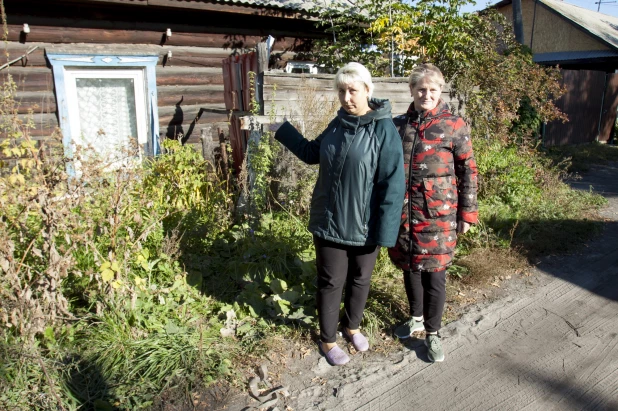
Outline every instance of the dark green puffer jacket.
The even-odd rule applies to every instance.
[[[388,100],[370,99],[371,111],[362,116],[352,116],[341,107],[337,116],[315,140],[308,141],[288,122],[284,123],[275,134],[275,138],[288,148],[300,159],[309,164],[320,164],[319,174],[312,198],[310,214],[309,231],[320,238],[340,244],[358,246],[369,245],[394,246],[397,237],[405,188],[405,177],[401,139],[391,119],[391,106]]]

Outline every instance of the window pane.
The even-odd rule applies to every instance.
[[[101,156],[109,156],[114,152],[118,155],[118,148],[126,147],[130,138],[137,138],[137,130],[134,79],[102,78],[76,78],[76,84],[81,133],[81,142],[85,145],[91,145]]]

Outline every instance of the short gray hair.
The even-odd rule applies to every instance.
[[[339,69],[335,77],[335,87],[337,90],[341,86],[350,84],[356,82],[361,82],[368,88],[368,97],[371,98],[374,88],[371,75],[368,69],[361,64],[356,62],[350,62]]]
[[[441,88],[445,85],[445,81],[442,73],[439,68],[429,63],[424,63],[426,64],[421,64],[413,68],[409,78],[409,86],[414,87],[422,78],[427,77]]]

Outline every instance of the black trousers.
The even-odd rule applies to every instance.
[[[406,292],[410,307],[410,314],[415,317],[423,316],[425,329],[428,332],[437,332],[441,327],[441,319],[443,314],[446,297],[446,270],[435,272],[404,271],[404,283]]]
[[[342,325],[350,329],[359,329],[370,286],[371,277],[379,251],[379,246],[347,246],[324,240],[314,236],[318,278],[317,302],[321,341],[328,343],[336,342],[337,325],[339,321],[339,313],[343,290],[345,283],[345,297],[344,302],[345,316],[342,320]]]

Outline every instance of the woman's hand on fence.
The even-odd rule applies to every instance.
[[[471,224],[464,221],[458,221],[457,226],[457,233],[459,234],[463,234],[467,232],[470,229],[471,225]]]
[[[274,132],[275,132],[282,126],[283,122],[279,123],[271,123],[267,126],[269,131]]]

